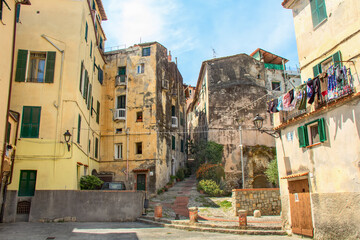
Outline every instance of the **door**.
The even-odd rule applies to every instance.
[[[147,191],[146,190],[146,174],[137,174],[137,190]]]
[[[309,188],[308,179],[303,179],[305,180],[289,181],[289,190],[290,206],[291,214],[292,232],[298,234],[313,237],[313,226],[312,222],[311,209]]]

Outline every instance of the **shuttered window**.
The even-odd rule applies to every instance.
[[[20,137],[25,138],[37,138],[39,137],[40,117],[41,111],[41,107],[36,107],[24,106],[23,109],[21,132]]]
[[[20,21],[20,14],[21,6],[22,5],[18,4],[16,6],[16,22],[19,23]]]
[[[298,133],[299,145],[300,147],[304,147],[315,144],[321,142],[325,142],[327,139],[326,133],[325,122],[324,118],[322,118],[308,123],[303,126],[298,127]]]
[[[99,142],[98,138],[95,138],[95,151],[94,155],[96,159],[98,158],[98,154]]]
[[[88,96],[87,105],[87,109],[90,109],[92,94],[92,84],[89,84]]]
[[[175,150],[176,146],[176,140],[175,136],[172,136],[172,150]]]
[[[324,71],[326,71],[329,66],[331,66],[328,64],[331,64],[331,59],[332,61],[332,65],[337,66],[342,66],[341,61],[342,61],[341,52],[339,51],[334,54],[321,62],[313,67],[313,73],[315,78],[317,76]],[[326,69],[323,69],[324,68]]]
[[[98,81],[101,83],[99,84],[103,84],[103,71],[99,66],[98,69]]]
[[[16,69],[16,74],[15,81],[18,82],[25,82],[26,71],[27,63],[28,51],[26,50],[19,49],[18,52],[17,64]]]
[[[184,152],[184,140],[181,140],[181,152]]]
[[[117,109],[125,109],[126,107],[126,95],[120,95],[122,96],[118,96],[117,99]]]
[[[332,54],[332,58],[334,66],[340,66],[341,68],[341,64],[342,65],[340,61],[341,61],[342,57],[341,59],[341,52],[340,51],[336,52],[333,56]]]
[[[53,83],[54,81],[54,76],[55,64],[56,52],[47,52],[46,68],[45,81],[47,83]]]
[[[322,118],[318,120],[318,130],[320,138],[320,142],[325,142],[327,139],[326,134],[325,123],[324,118]]]
[[[85,39],[87,43],[88,33],[88,25],[86,21],[85,30]]]
[[[172,115],[170,116],[176,116],[175,106],[172,106],[171,111]]]
[[[81,64],[80,75],[80,80],[79,89],[82,94],[83,90],[82,91],[83,87],[83,76],[84,72],[83,74],[84,69],[84,65],[82,60]]]
[[[325,0],[310,0],[311,11],[312,15],[313,27],[315,27],[319,24],[325,19],[327,18]]]
[[[34,196],[35,189],[36,183],[36,179],[37,171],[35,170],[21,170],[20,175],[19,187],[18,196]]]
[[[80,143],[81,131],[81,115],[78,115],[78,127],[77,131],[78,129],[77,134],[77,143],[81,144]]]
[[[318,76],[322,71],[321,67],[321,63],[319,64],[317,64],[317,65],[313,67],[313,71],[314,77]]]
[[[96,117],[96,121],[99,125],[100,110],[100,103],[101,102],[97,101],[97,108],[96,113],[97,113]]]
[[[142,56],[150,56],[150,47],[145,47],[147,48],[143,48],[142,51]]]

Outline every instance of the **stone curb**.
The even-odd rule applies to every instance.
[[[225,233],[234,234],[245,235],[243,234],[250,235],[287,235],[285,231],[281,230],[265,230],[245,229],[247,230],[239,229],[232,229],[224,227],[219,226],[215,227],[204,226],[200,226],[200,224],[194,225],[176,224],[169,220],[165,220],[161,219],[158,221],[148,219],[144,218],[138,218],[137,221],[139,222],[156,225],[164,227],[173,228],[177,229],[193,231],[208,232],[212,232]],[[170,223],[165,223],[167,222],[172,222]]]

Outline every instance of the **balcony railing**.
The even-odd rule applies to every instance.
[[[126,75],[117,75],[115,79],[115,87],[117,86],[121,86],[126,85]]]
[[[178,126],[178,121],[177,117],[173,116],[172,115],[171,121],[171,125],[173,128],[177,128]]]
[[[115,109],[114,114],[114,120],[125,120],[126,118],[126,109]]]

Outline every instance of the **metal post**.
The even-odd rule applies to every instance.
[[[242,137],[242,128],[243,127],[239,126],[239,130],[240,146],[239,144],[240,150],[241,165],[242,171],[242,188],[245,189],[245,185],[244,172],[244,167],[243,152]]]

